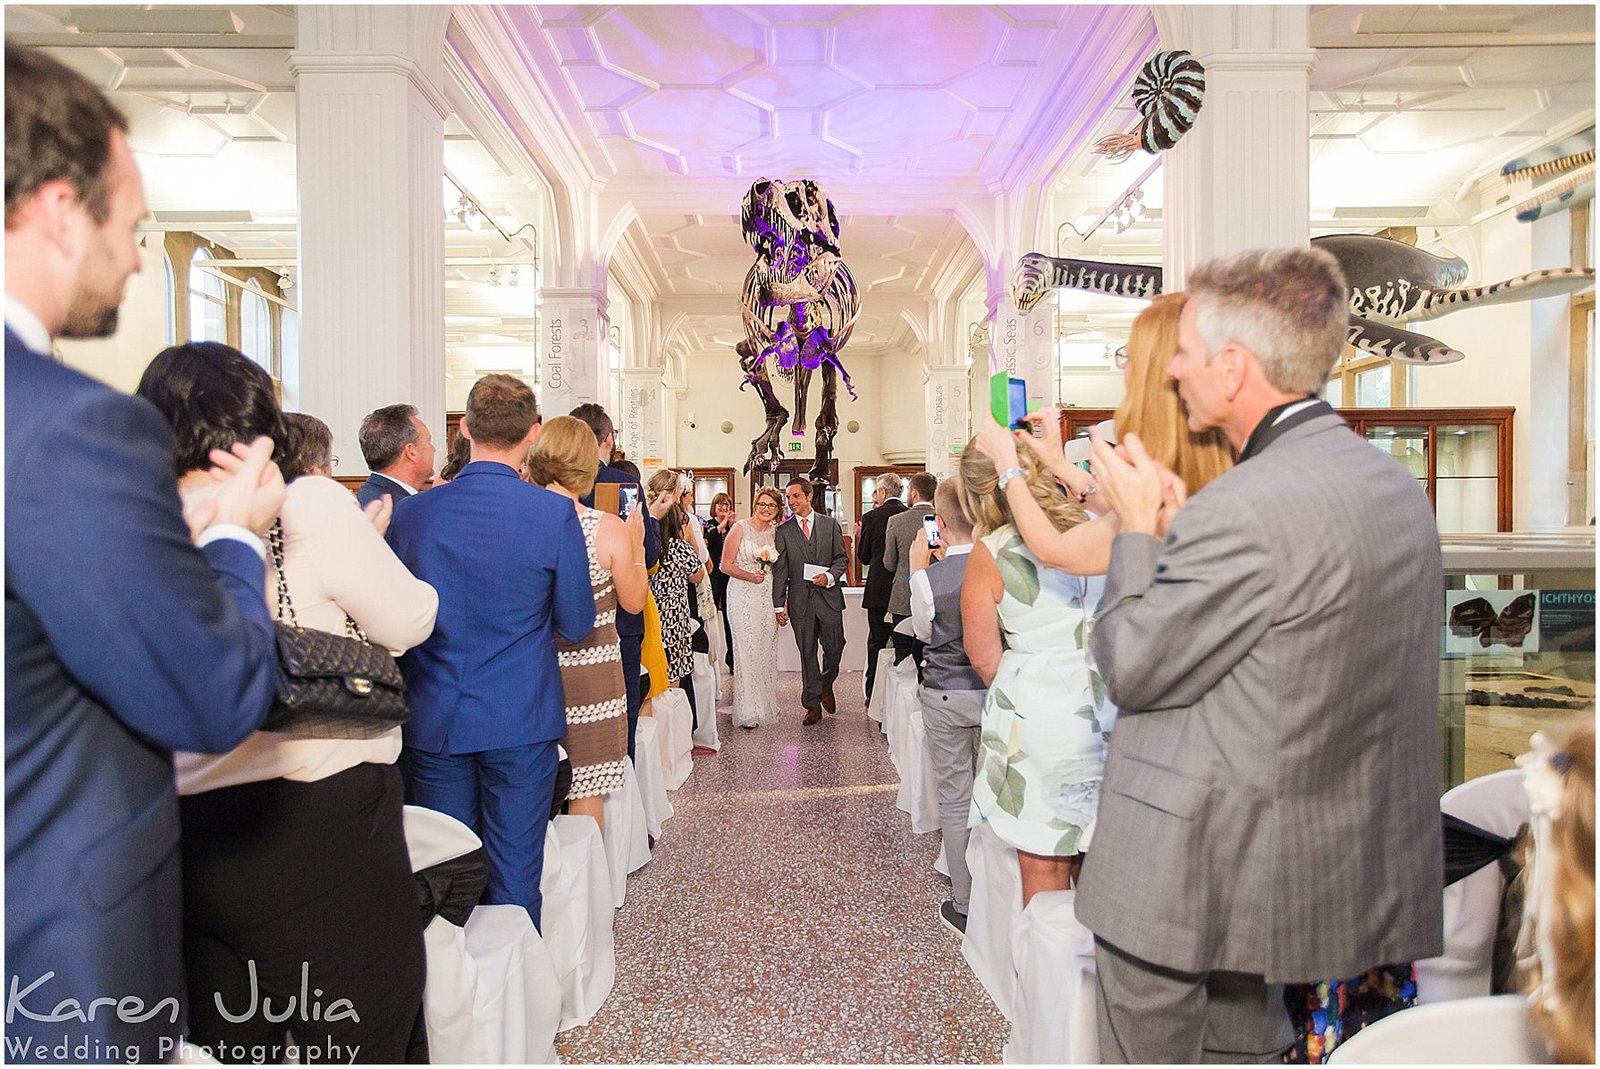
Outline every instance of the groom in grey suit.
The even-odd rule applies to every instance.
[[[811,482],[797,477],[785,489],[792,515],[774,534],[779,557],[773,568],[773,596],[779,624],[792,623],[800,656],[803,684],[802,703],[806,711],[802,724],[811,725],[821,721],[822,711],[837,712],[833,687],[845,642],[843,583],[847,560],[841,529],[836,520],[813,509]],[[807,564],[825,569],[808,580],[803,575]],[[820,645],[821,664],[817,656]]]
[[[1442,570],[1436,523],[1424,493],[1400,465],[1359,438],[1316,396],[1345,340],[1346,282],[1331,255],[1303,248],[1250,252],[1201,265],[1189,276],[1176,356],[1169,366],[1193,429],[1220,428],[1239,453],[1238,465],[1184,503],[1183,487],[1130,433],[1116,451],[1095,436],[1095,481],[1121,522],[1092,639],[1092,654],[1120,714],[1109,745],[1096,826],[1076,896],[1076,916],[1094,932],[1100,987],[1100,1054],[1106,1062],[1274,1061],[1292,1040],[1281,985],[1353,977],[1372,967],[1434,956],[1442,951],[1442,854],[1438,799],[1437,693]]]

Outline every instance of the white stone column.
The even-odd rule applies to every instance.
[[[960,366],[929,367],[925,396],[925,409],[929,422],[927,434],[926,469],[942,480],[950,475],[954,465],[953,449],[958,453],[971,435],[969,417],[968,370]]]
[[[610,323],[606,316],[607,298],[603,292],[586,289],[564,289],[546,288],[541,293],[541,411],[550,416],[566,414],[581,403],[609,404],[609,393],[604,384],[609,373],[605,355]]]
[[[1027,381],[1028,410],[1055,404],[1057,399],[1056,351],[1053,321],[1054,302],[1050,300],[1041,301],[1031,312],[1024,314],[1017,309],[1007,294],[1001,293],[991,297],[991,319],[989,336],[993,354],[991,367]]]
[[[659,368],[628,368],[623,371],[623,408],[618,427],[622,447],[648,478],[648,469],[663,466],[667,446],[666,399]]]
[[[1194,127],[1164,156],[1164,290],[1181,290],[1186,270],[1205,259],[1253,248],[1305,245],[1309,240],[1309,74],[1316,57],[1309,44],[1308,7],[1299,5],[1156,6],[1152,9],[1164,49],[1188,49],[1207,70],[1204,102]]]
[[[441,90],[448,7],[305,6],[298,10],[298,46],[288,61],[296,80],[299,240],[298,286],[303,354],[298,382],[288,392],[300,409],[325,419],[333,431],[343,476],[364,470],[356,439],[361,418],[376,407],[401,402],[415,404],[443,449],[445,400],[442,168],[443,124],[451,109]]]

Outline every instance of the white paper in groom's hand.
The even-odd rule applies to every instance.
[[[804,581],[809,582],[813,581],[817,576],[827,574],[829,570],[825,567],[808,563],[803,565],[803,577]]]

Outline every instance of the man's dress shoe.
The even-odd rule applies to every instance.
[[[820,722],[822,718],[822,712],[820,708],[808,708],[802,723],[808,726]]]
[[[831,687],[822,697],[821,701],[823,710],[830,715],[836,715],[836,699]]]

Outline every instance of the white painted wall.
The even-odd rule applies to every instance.
[[[167,325],[167,294],[159,235],[151,235],[151,248],[140,248],[141,270],[130,278],[119,313],[118,331],[108,338],[79,340],[62,339],[57,343],[64,363],[119,390],[130,393],[135,390],[146,366],[168,344]]]

